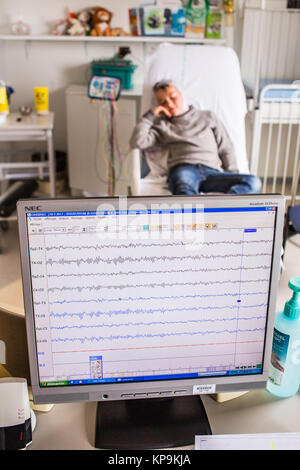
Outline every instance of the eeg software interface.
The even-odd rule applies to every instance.
[[[100,207],[95,211],[84,211],[27,213],[27,224],[40,387],[77,386],[81,384],[154,381],[159,380],[211,377],[261,373],[270,282],[274,232],[277,207],[248,207],[200,208],[183,207],[119,210],[107,210]]]

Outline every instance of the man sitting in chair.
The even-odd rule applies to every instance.
[[[211,192],[239,194],[259,193],[261,186],[260,179],[253,175],[238,173],[237,164],[233,145],[223,125],[213,112],[199,110],[192,106],[186,106],[183,95],[176,85],[170,80],[163,80],[155,84],[153,89],[158,105],[146,112],[142,117],[133,132],[130,142],[131,147],[146,150],[158,145],[168,149],[168,185],[171,192],[176,195],[183,194],[187,195]]]

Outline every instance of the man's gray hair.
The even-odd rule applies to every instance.
[[[166,88],[171,85],[178,87],[174,81],[170,79],[163,79],[165,80],[161,80],[157,82],[156,82],[152,89],[154,93],[162,89],[164,90]]]

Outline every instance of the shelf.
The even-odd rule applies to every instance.
[[[132,89],[122,89],[121,92],[121,98],[122,96],[137,97],[142,96],[143,92],[143,85],[135,84],[134,85]]]
[[[166,42],[188,44],[217,44],[224,45],[226,41],[223,38],[219,39],[195,38],[179,37],[157,37],[135,36],[120,36],[102,37],[80,36],[66,36],[44,35],[4,35],[0,35],[0,40],[9,41],[39,41],[82,42],[100,42],[105,43],[109,42],[136,43],[157,43]]]

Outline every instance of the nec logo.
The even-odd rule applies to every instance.
[[[41,206],[25,206],[25,210],[28,211],[41,211]]]

